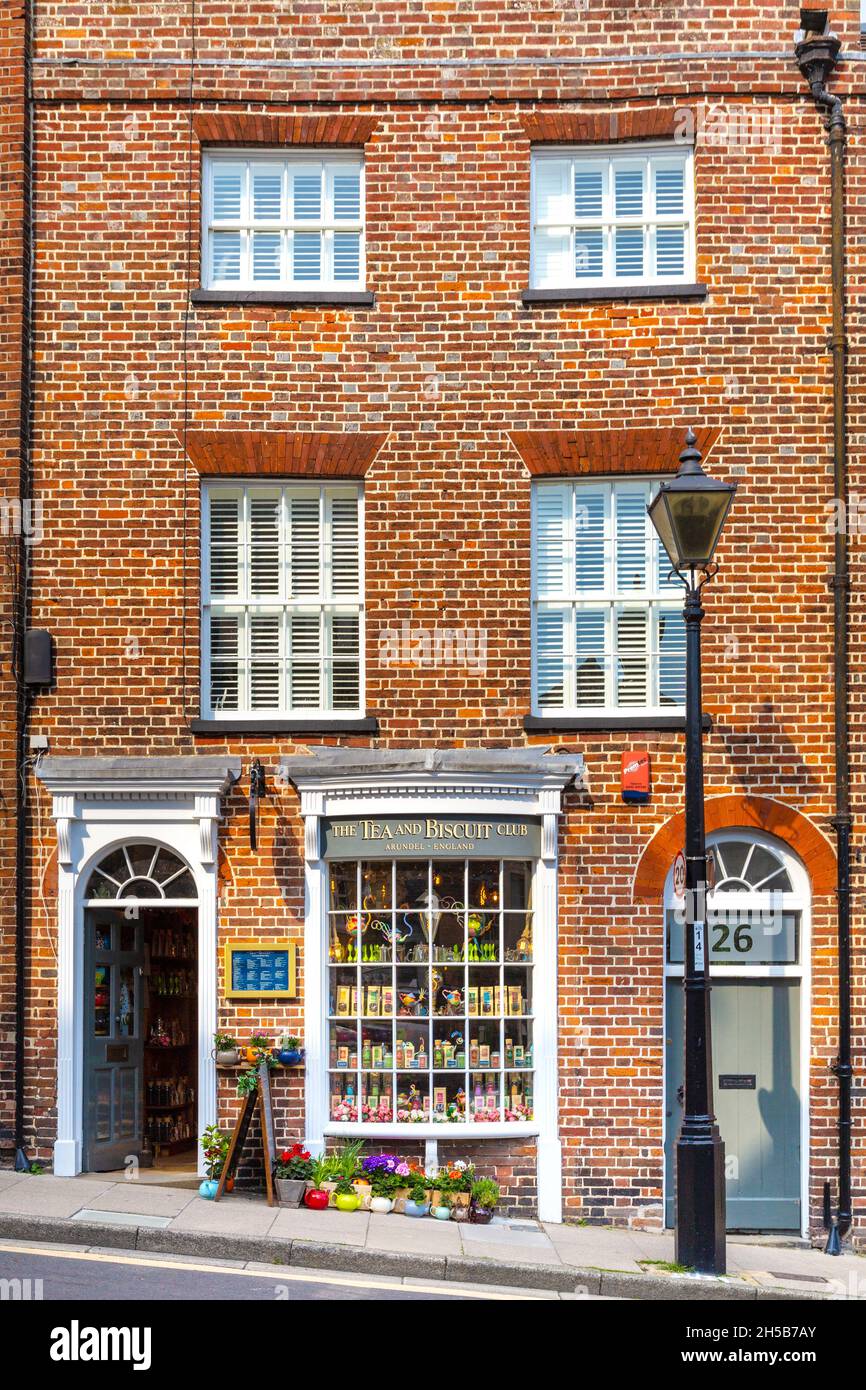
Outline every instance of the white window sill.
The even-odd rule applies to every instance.
[[[541,1127],[537,1121],[493,1123],[468,1121],[464,1123],[385,1123],[368,1124],[357,1122],[332,1122],[325,1125],[323,1131],[326,1136],[339,1137],[344,1136],[401,1139],[469,1139],[500,1139],[506,1137],[523,1137],[539,1135]]]

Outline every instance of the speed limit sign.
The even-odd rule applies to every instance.
[[[681,849],[677,854],[675,859],[673,873],[673,886],[675,898],[683,898],[685,894],[686,880],[686,863],[684,854]]]

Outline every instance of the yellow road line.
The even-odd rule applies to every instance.
[[[453,1294],[459,1293],[462,1297],[488,1300],[511,1301],[540,1300],[532,1294],[493,1292],[465,1289],[457,1283],[425,1286],[380,1280],[375,1283],[324,1273],[320,1275],[297,1271],[291,1265],[275,1266],[273,1275],[261,1270],[240,1269],[228,1266],[215,1266],[178,1260],[150,1260],[145,1257],[71,1251],[48,1250],[38,1245],[13,1245],[0,1242],[0,1257],[4,1252],[38,1255],[47,1258],[78,1260],[207,1273],[233,1275],[262,1279],[334,1285],[349,1288],[380,1289],[387,1288],[426,1294],[439,1292]]]

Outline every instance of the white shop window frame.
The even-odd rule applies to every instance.
[[[673,141],[659,142],[622,143],[603,145],[547,145],[533,148],[531,154],[530,204],[530,286],[534,289],[561,289],[578,291],[605,288],[615,289],[642,286],[692,284],[696,275],[696,210],[694,149],[692,145]],[[539,223],[536,217],[536,177],[539,164],[546,161],[568,159],[572,160],[572,191],[574,163],[601,163],[610,172],[612,159],[622,162],[665,158],[681,160],[684,165],[684,199],[682,216],[645,216],[638,218],[616,218],[613,213],[612,177],[606,177],[603,211],[599,219],[577,219],[573,213],[568,221]],[[613,226],[680,225],[686,223],[684,269],[681,275],[643,273],[640,277],[617,276],[609,272],[613,261],[612,230]],[[536,229],[545,226],[571,228],[571,277],[555,284],[539,279],[536,258]],[[574,229],[582,225],[601,225],[603,229],[603,275],[596,277],[577,277],[574,270]]]
[[[471,788],[472,775],[458,780],[453,792],[418,787],[418,777],[406,776],[403,787],[378,787],[348,786],[337,792],[313,781],[297,780],[305,826],[305,956],[306,1144],[315,1152],[321,1152],[328,1137],[364,1137],[393,1144],[443,1140],[472,1144],[486,1140],[536,1138],[540,1219],[557,1222],[562,1220],[562,1161],[559,1131],[558,1013],[557,832],[561,798],[560,787],[506,786],[506,773],[483,787]],[[319,819],[326,816],[352,817],[386,815],[410,818],[445,813],[473,819],[503,816],[540,817],[542,822],[542,855],[534,861],[533,1000],[534,1117],[532,1121],[398,1123],[331,1122],[329,1080],[328,860],[321,858]]]
[[[201,166],[201,207],[200,278],[202,289],[244,292],[331,291],[338,293],[363,291],[366,287],[366,214],[365,159],[362,150],[329,148],[267,147],[214,147],[203,150]],[[279,231],[288,233],[281,256],[287,270],[292,265],[291,238],[295,230],[325,233],[325,261],[333,270],[333,231],[356,231],[360,232],[359,251],[359,275],[357,280],[335,280],[333,276],[299,280],[286,275],[277,280],[253,280],[251,273],[236,280],[214,279],[211,275],[211,254],[210,235],[212,231],[237,229],[235,222],[215,223],[213,216],[213,167],[219,163],[239,163],[247,161],[245,198],[249,198],[250,163],[274,164],[283,166],[283,182],[287,177],[287,167],[293,164],[320,164],[330,167],[358,168],[360,177],[359,203],[360,215],[358,221],[336,221],[325,216],[317,220],[267,222],[253,223],[251,217],[240,221],[241,230]],[[249,270],[249,247],[245,240],[240,253]]]
[[[309,482],[293,478],[213,478],[202,479],[200,507],[200,708],[203,719],[221,720],[290,718],[301,720],[363,718],[366,706],[365,502],[363,482],[335,479],[322,482]],[[249,496],[252,492],[280,494],[283,508],[288,493],[320,497],[320,508],[325,494],[337,492],[356,496],[358,505],[358,595],[324,598],[328,577],[326,556],[321,569],[322,589],[319,596],[305,595],[295,599],[219,600],[219,611],[249,613],[257,610],[306,613],[314,611],[327,614],[357,613],[359,624],[359,696],[357,708],[311,707],[214,709],[211,703],[210,681],[211,676],[210,621],[212,607],[210,571],[210,501],[213,494],[242,496],[245,500],[244,525],[246,534]],[[281,568],[281,590],[286,575]],[[241,570],[244,574],[242,542]],[[282,661],[289,659],[284,651]]]
[[[616,591],[615,576],[616,559],[613,538],[613,515],[617,490],[645,494],[647,503],[658,490],[659,476],[623,475],[617,477],[586,475],[579,478],[538,479],[531,488],[531,714],[536,717],[612,719],[685,716],[685,704],[617,704],[612,697],[616,686],[615,666],[614,616],[622,610],[647,608],[651,647],[646,684],[651,692],[658,688],[660,679],[659,651],[656,641],[659,615],[668,612],[683,613],[683,592],[678,584],[663,591],[662,584],[668,573],[660,556],[660,544],[648,519],[646,525],[646,575],[656,574],[659,582],[629,596]],[[605,588],[603,592],[579,591],[575,581],[574,550],[571,557],[569,590],[560,597],[538,594],[538,500],[541,489],[568,486],[572,494],[572,524],[582,488],[605,491]],[[570,693],[576,682],[574,615],[580,608],[591,612],[605,608],[605,701],[603,705],[577,705],[576,698],[559,706],[543,704],[539,698],[538,675],[539,651],[537,614],[541,608],[570,610],[572,621],[565,633],[563,660],[565,690]],[[685,654],[683,650],[683,675],[685,670]]]

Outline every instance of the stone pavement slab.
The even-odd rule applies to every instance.
[[[203,1201],[197,1195],[183,1190],[143,1185],[133,1181],[127,1181],[116,1185],[88,1204],[90,1210],[112,1212],[131,1212],[154,1216],[178,1216],[188,1205]]]
[[[27,1176],[23,1182],[4,1187],[0,1192],[0,1212],[5,1212],[56,1217],[70,1217],[80,1208],[90,1206],[110,1189],[112,1185],[102,1182],[83,1182],[46,1176]]]
[[[269,1234],[284,1239],[304,1239],[363,1246],[367,1235],[369,1214],[365,1212],[343,1213],[333,1209],[317,1212],[302,1208],[279,1208]]]
[[[440,1222],[430,1218],[411,1218],[394,1214],[386,1215],[372,1214],[366,1243],[367,1249],[372,1249],[436,1255],[461,1254],[460,1226],[453,1222]]]
[[[268,1207],[264,1201],[229,1196],[217,1203],[201,1198],[185,1207],[183,1211],[172,1220],[169,1230],[206,1231],[224,1234],[263,1236],[269,1233],[280,1209]]]

